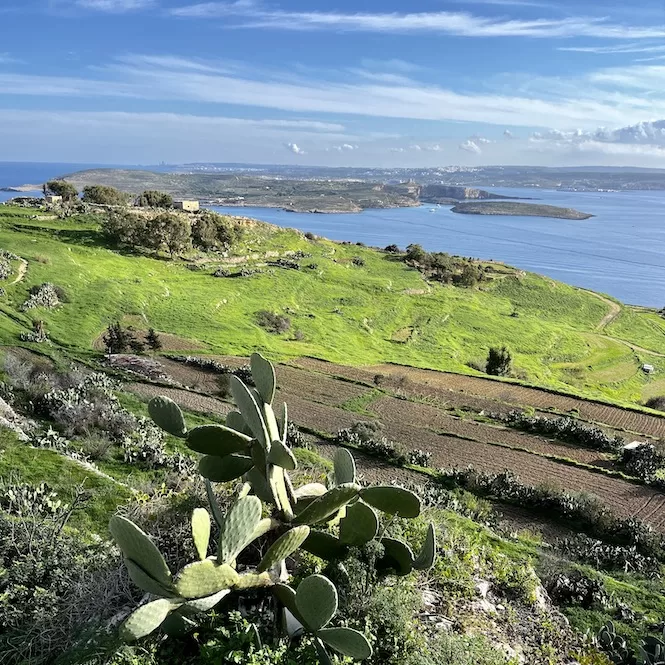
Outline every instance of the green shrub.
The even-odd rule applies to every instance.
[[[267,331],[276,334],[280,334],[289,330],[291,326],[291,321],[289,317],[264,310],[262,310],[256,313],[256,323]]]
[[[141,207],[152,207],[168,209],[173,207],[173,197],[167,193],[161,192],[154,190],[146,190],[135,200],[135,205]]]
[[[512,366],[512,355],[505,346],[500,348],[490,348],[487,359],[485,372],[490,375],[501,376],[507,376],[510,374]]]
[[[82,200],[87,203],[118,206],[127,204],[129,197],[127,194],[113,187],[101,185],[91,185],[84,187]]]

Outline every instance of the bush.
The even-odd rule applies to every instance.
[[[194,246],[205,250],[218,249],[225,249],[230,247],[237,243],[242,237],[242,229],[238,224],[234,224],[229,218],[207,210],[203,210],[192,220],[192,242]]]
[[[645,403],[646,407],[665,412],[665,396],[657,396],[648,399]]]
[[[173,207],[173,197],[167,193],[161,192],[154,190],[145,190],[135,201],[135,205],[141,207],[151,207],[169,209]]]
[[[158,333],[153,328],[149,328],[148,332],[146,336],[146,343],[149,348],[153,351],[158,351],[162,349],[163,345],[160,337]]]
[[[488,414],[491,418],[499,420],[507,426],[557,439],[581,446],[605,452],[617,453],[624,445],[624,439],[618,435],[613,436],[606,433],[601,428],[583,423],[575,419],[567,417],[550,418],[539,416],[529,416],[519,411],[512,411],[507,414]]]
[[[400,253],[400,248],[395,244],[391,244],[387,246],[386,246],[384,250],[385,252],[394,253]]]
[[[4,495],[11,491],[14,496],[9,505],[10,517],[0,511],[0,649],[3,665],[46,665],[54,662],[78,643],[86,642],[125,605],[138,599],[129,592],[119,558],[109,544],[97,538],[85,539],[76,533],[69,533],[65,528],[71,514],[80,507],[83,497],[79,492],[73,505],[68,506],[59,501],[56,495],[45,486],[5,488]]]
[[[635,546],[626,547],[626,546],[606,544],[599,540],[593,539],[583,535],[579,535],[574,538],[561,539],[556,545],[557,549],[568,558],[592,565],[595,569],[610,570],[618,570],[628,573],[635,573],[653,578],[660,577],[662,566],[656,558],[644,555],[638,552]]]
[[[510,374],[512,366],[512,358],[511,354],[505,346],[500,348],[491,347],[487,358],[486,369],[486,374],[497,376],[507,376]]]
[[[309,240],[315,240],[316,238],[316,236],[311,232],[306,232],[304,235],[305,238]]]
[[[74,185],[64,180],[51,180],[46,183],[46,191],[53,195],[61,196],[64,202],[70,202],[76,200],[79,195],[78,191]]]
[[[291,321],[289,317],[282,315],[270,312],[266,310],[257,311],[256,320],[257,324],[269,332],[276,334],[284,333],[290,329],[291,325]]]
[[[426,468],[430,467],[432,454],[433,453],[418,449],[409,451],[408,456],[408,462],[415,465]]]
[[[126,205],[129,198],[127,194],[113,187],[101,185],[91,185],[84,187],[82,200],[87,203],[117,206]]]
[[[400,444],[390,441],[385,437],[380,435],[380,427],[377,423],[363,422],[355,423],[351,428],[339,430],[334,440],[339,444],[349,443],[359,448],[368,454],[397,465],[403,465],[409,462],[409,458],[406,449]]]
[[[366,263],[364,259],[361,257],[357,256],[352,258],[352,264],[359,267],[364,267]]]
[[[568,574],[559,573],[545,583],[546,588],[552,602],[560,606],[577,605],[587,609],[605,605],[609,600],[602,581],[587,576],[579,571],[572,571]]]
[[[220,278],[225,278],[230,276],[230,271],[226,268],[221,267],[219,268],[218,268],[212,273],[213,277]]]
[[[27,310],[40,307],[48,309],[53,309],[60,304],[60,300],[58,296],[58,292],[53,284],[49,283],[44,283],[36,287],[33,287],[30,291],[30,297],[21,307],[21,311],[27,311]]]
[[[659,480],[656,475],[659,470],[665,466],[665,456],[659,453],[652,444],[645,443],[637,447],[623,449],[620,462],[624,467],[628,473],[648,483],[654,483],[656,480],[665,490],[665,483]]]

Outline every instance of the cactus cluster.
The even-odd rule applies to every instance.
[[[604,651],[615,665],[624,665],[637,662],[637,665],[665,665],[665,629],[663,633],[663,639],[651,636],[644,638],[636,655],[629,649],[625,639],[618,635],[612,621],[608,621],[601,629],[595,639],[595,643]]]
[[[259,354],[252,355],[250,364],[255,387],[249,386],[236,376],[230,376],[230,387],[238,410],[227,415],[226,426],[211,424],[188,430],[181,410],[170,398],[158,397],[149,402],[150,417],[165,431],[184,440],[190,449],[202,455],[198,469],[206,481],[212,516],[220,529],[216,555],[208,556],[212,517],[205,508],[196,509],[192,517],[192,537],[199,560],[184,567],[175,578],[160,553],[145,533],[124,517],[113,517],[110,531],[122,551],[131,578],[141,589],[159,598],[140,607],[126,620],[121,631],[127,640],[137,640],[161,626],[168,634],[182,632],[194,625],[192,616],[213,608],[225,595],[253,587],[271,587],[277,603],[283,608],[288,633],[311,634],[322,664],[331,662],[325,646],[358,661],[371,656],[371,647],[363,634],[349,628],[327,627],[337,610],[338,603],[336,586],[324,576],[314,575],[302,581],[296,591],[282,583],[285,560],[300,548],[329,561],[342,561],[354,547],[362,547],[376,538],[383,547],[383,555],[376,564],[379,571],[401,575],[433,567],[437,551],[434,527],[430,524],[423,547],[416,555],[406,542],[387,537],[380,527],[380,513],[391,517],[416,518],[421,512],[420,498],[411,491],[393,486],[363,487],[358,483],[354,459],[348,449],[340,448],[334,456],[334,469],[325,484],[311,483],[295,489],[288,472],[297,469],[297,462],[287,443],[288,420],[286,403],[277,418],[272,406],[276,388],[274,366]],[[264,535],[272,543],[255,569],[238,574],[235,561],[247,546]],[[224,516],[216,500],[210,483],[238,480],[244,480],[235,503]]]

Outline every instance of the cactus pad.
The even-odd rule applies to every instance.
[[[140,566],[130,559],[125,558],[124,562],[126,566],[131,580],[142,590],[159,597],[173,597],[177,596],[173,585],[166,586],[158,582],[144,571]]]
[[[338,448],[334,456],[334,473],[335,485],[339,485],[349,483],[356,483],[356,468],[355,461],[350,451],[344,448]]]
[[[151,399],[148,405],[149,415],[160,428],[172,435],[180,438],[184,438],[187,432],[186,426],[182,412],[178,405],[168,397],[162,396]]]
[[[269,468],[269,474],[268,479],[274,505],[283,513],[286,520],[289,521],[293,518],[293,513],[286,485],[284,469],[278,466],[272,465]]]
[[[267,404],[271,404],[274,398],[276,383],[275,371],[271,362],[258,353],[254,353],[250,358],[250,365],[252,376],[257,389],[263,401]]]
[[[110,522],[109,529],[117,545],[122,551],[125,558],[134,562],[146,573],[160,584],[168,588],[172,585],[171,573],[163,557],[157,548],[147,535],[132,522],[123,516],[113,516]]]
[[[372,649],[366,637],[358,631],[350,628],[341,627],[339,628],[326,628],[319,631],[317,635],[322,641],[335,650],[340,653],[355,660],[363,660],[372,656]]]
[[[324,531],[311,530],[309,535],[302,545],[302,548],[314,555],[328,561],[337,560],[346,558],[348,551],[348,546],[343,543],[336,537]]]
[[[262,413],[259,405],[247,386],[235,375],[230,375],[230,388],[235,402],[240,410],[244,420],[252,432],[254,437],[258,439],[264,447],[268,447],[269,439]]]
[[[246,573],[241,575],[238,582],[234,588],[237,590],[241,590],[253,588],[268,587],[273,585],[273,581],[268,573]]]
[[[253,492],[259,499],[265,503],[271,504],[273,502],[273,498],[271,490],[267,480],[261,471],[255,466],[247,472],[246,477],[247,481],[251,484]]]
[[[298,514],[295,522],[299,524],[315,524],[325,520],[336,513],[341,508],[346,505],[358,495],[358,486],[351,484],[345,484],[333,488],[312,502]]]
[[[264,556],[257,569],[260,572],[265,572],[281,561],[285,559],[298,549],[309,535],[310,530],[308,526],[300,526],[292,529],[283,534],[273,543]]]
[[[223,525],[224,517],[218,503],[211,484],[209,480],[205,478],[206,493],[215,523],[220,527]]]
[[[151,633],[159,627],[164,621],[172,610],[178,607],[179,603],[166,599],[159,599],[146,604],[140,607],[131,614],[125,621],[121,627],[120,632],[121,638],[126,641],[135,641]]]
[[[197,427],[189,431],[187,435],[186,442],[187,446],[192,450],[199,453],[213,455],[221,457],[234,453],[239,453],[248,451],[252,439],[244,434],[228,427],[215,424],[210,424]]]
[[[206,558],[210,538],[211,524],[210,516],[207,510],[203,508],[196,508],[193,512],[191,521],[192,531],[192,536],[194,544],[200,559],[203,560]]]
[[[213,482],[227,482],[238,478],[251,469],[254,465],[253,460],[249,457],[238,454],[232,454],[224,457],[219,457],[208,455],[204,456],[199,462],[199,471],[201,475]]]
[[[414,518],[419,516],[421,508],[420,500],[417,495],[410,491],[399,487],[389,486],[377,486],[363,489],[360,494],[361,497],[365,502],[387,514],[407,518]]]
[[[227,589],[222,590],[209,596],[188,601],[180,610],[186,613],[194,614],[208,611],[217,605],[225,597],[231,593],[231,590]]]
[[[305,625],[310,631],[315,633],[328,624],[335,614],[338,607],[338,596],[336,588],[332,582],[324,576],[316,574],[303,579],[296,592],[296,605],[300,614],[305,621]]]
[[[436,556],[436,536],[434,526],[431,522],[428,527],[427,535],[420,552],[414,561],[413,566],[415,570],[428,570],[432,568],[434,564]]]
[[[248,426],[241,413],[236,411],[232,411],[227,414],[225,422],[226,426],[237,431],[247,435],[251,436],[251,430]]]
[[[255,531],[261,520],[262,507],[261,502],[256,496],[247,496],[236,501],[226,516],[220,531],[218,559],[221,563],[228,563],[234,560],[241,551],[253,540]]]
[[[237,572],[227,564],[218,565],[213,561],[208,559],[190,564],[183,568],[175,585],[178,592],[183,598],[201,598],[215,594],[224,589],[229,589],[235,585],[239,578]]]
[[[313,499],[323,495],[327,492],[327,488],[323,484],[319,483],[309,483],[298,488],[295,492],[295,496],[298,500],[306,498],[311,498]]]
[[[402,541],[390,538],[384,538],[379,542],[384,546],[385,552],[384,556],[376,564],[378,569],[383,570],[393,569],[395,574],[401,576],[407,575],[413,570],[414,556],[412,550]]]
[[[346,516],[341,520],[339,533],[339,537],[342,542],[354,546],[361,546],[367,543],[377,535],[379,527],[379,522],[375,511],[365,503],[359,501],[352,505],[346,507]]]
[[[291,450],[280,440],[274,440],[267,458],[268,463],[274,464],[288,470],[295,470],[297,467],[297,462]]]
[[[288,408],[286,403],[283,403],[281,411],[281,415],[278,421],[278,425],[280,428],[280,437],[282,442],[286,443],[287,432],[288,424]]]

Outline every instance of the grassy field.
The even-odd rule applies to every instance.
[[[14,274],[3,285],[7,294],[0,298],[0,343],[15,344],[19,333],[31,327],[32,319],[43,319],[54,343],[79,355],[88,352],[109,323],[118,318],[139,328],[151,327],[183,338],[182,347],[203,345],[209,353],[246,355],[258,348],[277,359],[308,355],[348,364],[398,363],[474,374],[466,363],[483,361],[490,346],[506,345],[513,351],[516,378],[539,385],[622,402],[639,402],[662,389],[659,382],[664,374],[665,323],[654,313],[623,308],[619,317],[604,330],[597,330],[610,306],[594,295],[536,275],[503,269],[475,290],[425,282],[420,274],[389,254],[320,239],[310,241],[297,231],[261,226],[253,228],[233,253],[242,255],[301,250],[310,254],[299,271],[274,267],[251,277],[213,278],[210,273],[223,262],[220,256],[202,255],[174,261],[113,251],[105,247],[93,216],[67,219],[30,219],[30,211],[0,206],[0,247],[27,259],[29,266],[25,278],[13,286]],[[31,286],[51,281],[65,290],[68,301],[54,310],[19,311]],[[292,329],[276,336],[255,324],[260,309],[290,317]],[[657,372],[649,377],[639,369],[645,361],[656,366]],[[364,266],[354,265],[353,257],[363,258]]]

